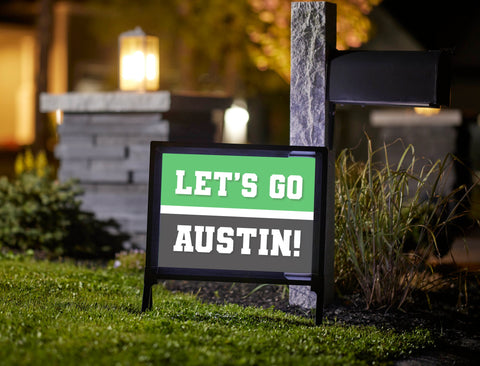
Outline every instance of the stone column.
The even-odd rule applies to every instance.
[[[59,95],[43,94],[41,98],[41,112],[63,110],[63,123],[57,127],[59,142],[55,148],[55,155],[59,162],[58,178],[62,181],[72,178],[76,179],[84,192],[81,198],[83,209],[94,213],[100,219],[114,219],[119,222],[123,230],[131,234],[131,244],[143,248],[145,247],[148,198],[149,149],[150,140],[167,141],[169,136],[169,123],[161,115],[170,109],[170,92],[146,93],[129,93],[112,92],[108,93],[68,93]]]
[[[290,100],[290,144],[302,146],[327,146],[331,151],[333,142],[333,120],[334,108],[327,98],[328,63],[331,52],[335,51],[336,33],[336,8],[335,4],[324,2],[292,2],[291,39],[291,77]],[[333,296],[334,223],[334,155],[332,151],[329,155],[329,172],[327,192],[327,200],[326,235],[323,265],[325,274],[323,291],[325,302],[330,302]],[[306,286],[290,286],[290,304],[297,305],[310,309],[316,307],[316,295]]]
[[[45,94],[41,96],[41,112],[64,111],[63,123],[57,127],[59,142],[55,148],[55,156],[59,159],[60,165],[58,176],[60,180],[76,178],[84,192],[82,198],[82,208],[95,213],[98,218],[105,219],[112,218],[119,222],[123,230],[129,233],[135,246],[145,249],[147,224],[150,141],[191,141],[214,142],[219,125],[223,119],[223,110],[230,106],[231,100],[227,98],[201,97],[172,95],[165,91],[143,93],[112,92],[92,93],[68,93],[59,95]]]

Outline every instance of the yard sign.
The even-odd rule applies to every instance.
[[[323,209],[325,201],[323,183],[326,178],[327,149],[322,148],[240,145],[183,145],[161,142],[151,142],[149,204],[147,239],[147,263],[142,310],[151,307],[151,287],[160,278],[278,283],[311,285],[314,290],[321,292],[320,286],[323,270],[320,246],[324,245]]]
[[[280,148],[227,146],[182,148],[171,145],[152,144],[150,179],[149,220],[147,236],[147,256],[143,309],[151,306],[151,287],[158,278],[189,278],[282,283],[308,285],[319,295],[315,298],[317,313],[323,309],[323,300],[329,301],[333,298],[334,252],[334,179],[333,125],[336,103],[371,105],[424,106],[436,107],[449,104],[450,84],[450,59],[445,51],[398,52],[394,51],[336,51],[336,4],[319,1],[294,2],[292,4],[291,31],[290,133],[290,147]],[[310,307],[312,302],[308,288],[302,287],[303,291],[290,291],[290,303]],[[306,201],[314,196],[313,208]],[[321,323],[321,316],[317,316],[316,323]],[[170,185],[169,192],[165,191],[165,185]]]

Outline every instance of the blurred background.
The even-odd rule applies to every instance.
[[[261,144],[289,144],[290,0],[143,0],[139,1],[117,0],[94,1],[90,0],[63,1],[47,0],[0,0],[0,175],[12,176],[15,156],[27,146],[46,151],[51,160],[57,143],[56,128],[53,116],[39,112],[38,95],[42,92],[54,93],[118,91],[118,38],[121,33],[139,26],[147,33],[160,37],[160,89],[183,95],[196,95],[234,98],[242,101],[249,114],[247,142]],[[378,147],[400,137],[405,145],[412,143],[418,155],[431,159],[443,158],[449,152],[455,153],[464,163],[467,169],[457,171],[454,180],[461,183],[472,181],[472,172],[480,171],[480,44],[480,3],[463,1],[460,6],[449,2],[425,0],[337,0],[337,7],[337,49],[407,50],[447,49],[452,51],[452,78],[451,107],[440,110],[417,110],[407,108],[337,105],[335,132],[336,151],[346,147],[355,148],[360,159],[367,151],[361,148],[366,132]]]

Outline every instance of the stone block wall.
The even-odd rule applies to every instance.
[[[163,119],[162,113],[65,113],[63,123],[58,128],[59,143],[55,149],[55,155],[60,161],[58,177],[62,181],[72,178],[77,179],[84,192],[83,199],[83,209],[94,212],[101,219],[113,218],[119,222],[124,230],[132,236],[132,242],[141,247],[145,248],[146,232],[150,141],[167,141],[169,134],[169,122]]]
[[[131,244],[145,249],[146,245],[150,141],[195,141],[208,142],[221,141],[221,128],[223,120],[223,111],[231,105],[232,99],[219,97],[172,95],[164,90],[159,92],[139,93],[108,92],[104,93],[68,93],[60,95],[42,94],[40,98],[40,112],[63,111],[63,123],[57,127],[59,142],[55,149],[55,155],[59,162],[58,178],[63,181],[72,178],[76,179],[84,192],[82,199],[83,208],[94,213],[98,218],[105,219],[113,218],[119,222],[123,230],[131,235]]]

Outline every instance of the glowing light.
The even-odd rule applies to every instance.
[[[120,73],[119,84],[121,90],[130,91],[140,91],[157,90],[159,86],[159,50],[158,38],[147,35],[138,27],[135,30],[122,33],[119,38]]]
[[[249,119],[249,114],[247,109],[241,106],[234,103],[232,106],[225,111],[224,122],[225,122],[224,131],[224,142],[229,143],[247,143],[247,127]]]
[[[425,116],[431,116],[439,114],[441,110],[440,108],[421,107],[414,107],[414,110],[417,114]]]
[[[145,67],[146,69],[145,74],[148,80],[154,80],[157,76],[157,59],[154,54],[148,54],[146,58]]]
[[[56,109],[55,112],[55,116],[56,124],[58,125],[62,125],[63,123],[63,111],[59,109]]]
[[[133,80],[139,82],[143,80],[145,72],[145,66],[144,55],[142,51],[137,51],[132,54],[123,56],[122,61],[122,78],[129,80]]]

